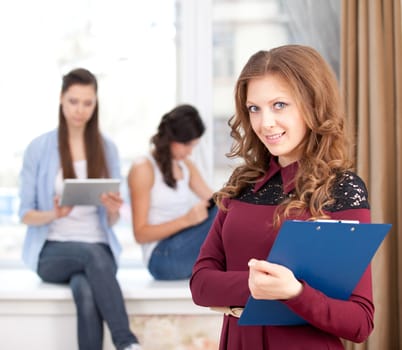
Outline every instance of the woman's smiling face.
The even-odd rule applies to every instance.
[[[272,155],[278,157],[279,164],[283,167],[288,165],[300,159],[302,155],[301,144],[304,139],[307,132],[307,125],[286,82],[280,76],[273,74],[268,74],[261,77],[252,79],[248,82],[246,106],[249,112],[250,123],[252,128],[258,137]]]

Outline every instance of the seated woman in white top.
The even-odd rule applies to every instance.
[[[171,280],[186,279],[191,276],[192,268],[197,257],[201,246],[208,232],[216,213],[216,208],[210,202],[213,192],[202,177],[196,166],[189,158],[193,149],[205,131],[205,127],[196,108],[189,105],[179,105],[162,117],[157,133],[151,138],[152,151],[149,155],[138,160],[132,165],[128,177],[128,184],[130,191],[134,236],[137,242],[141,244],[145,263],[149,271],[156,280]],[[200,199],[194,206],[194,195]]]

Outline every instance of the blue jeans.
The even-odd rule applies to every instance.
[[[99,243],[69,242],[46,241],[39,258],[38,274],[45,282],[56,283],[69,283],[72,290],[77,312],[78,340],[80,350],[102,350],[103,336],[103,320],[109,327],[113,342],[118,350],[123,349],[130,344],[138,342],[134,334],[130,331],[128,319],[121,290],[116,277],[117,267],[111,251],[108,245]]]
[[[200,248],[206,237],[217,212],[216,206],[209,210],[208,218],[200,224],[183,230],[159,242],[153,251],[148,265],[148,269],[152,276],[157,280],[177,280],[190,278],[193,266],[199,254]]]

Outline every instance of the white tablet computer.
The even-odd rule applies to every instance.
[[[120,183],[120,179],[100,178],[95,179],[65,179],[63,191],[60,202],[60,206],[88,205],[101,205],[100,197],[102,193],[109,192],[119,192]]]

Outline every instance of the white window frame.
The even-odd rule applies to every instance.
[[[206,126],[206,134],[201,138],[200,146],[193,155],[203,173],[206,179],[213,179],[213,127],[212,98],[213,94],[212,55],[212,0],[178,0],[182,13],[181,23],[182,27],[179,33],[180,47],[180,53],[179,57],[180,67],[180,78],[178,86],[178,98],[180,102],[185,102],[197,106],[204,121]]]

